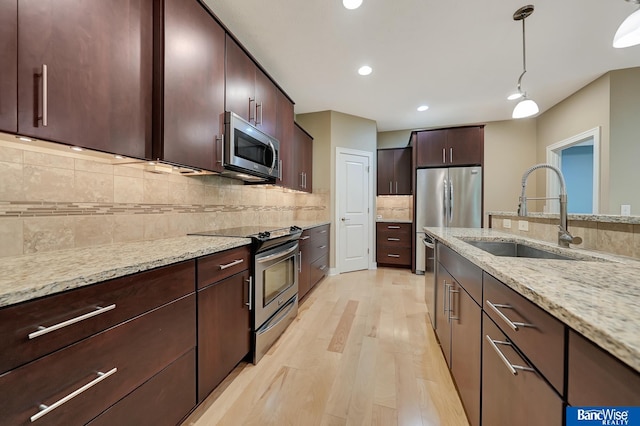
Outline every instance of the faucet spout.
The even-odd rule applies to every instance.
[[[565,179],[560,169],[550,164],[537,164],[526,170],[522,177],[522,191],[519,199],[518,216],[528,216],[527,206],[526,187],[528,176],[534,171],[542,168],[546,168],[554,171],[558,178],[560,185],[560,193],[558,198],[560,205],[560,221],[558,235],[558,242],[559,246],[568,248],[570,243],[577,244],[581,243],[582,239],[578,237],[573,237],[568,230],[567,205],[567,196]]]

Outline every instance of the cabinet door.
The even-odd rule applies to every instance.
[[[250,351],[250,312],[247,306],[249,296],[248,291],[249,271],[244,271],[198,291],[198,401],[202,401]]]
[[[568,365],[568,390],[567,399],[569,404],[575,406],[640,406],[640,374],[618,360],[572,330],[569,334]]]
[[[471,425],[480,425],[481,354],[481,337],[482,329],[481,325],[482,315],[480,306],[476,304],[470,295],[460,286],[456,284],[452,288],[451,307],[452,326],[451,333],[451,370],[468,418]]]
[[[313,139],[300,127],[296,124],[294,127],[294,138],[296,146],[295,151],[296,152],[295,161],[296,166],[294,168],[296,180],[296,185],[294,189],[296,189],[307,192],[312,192],[312,173],[313,151]]]
[[[441,295],[436,302],[436,333],[446,360],[448,365],[451,366],[451,324],[449,316],[450,315],[451,297],[450,289],[453,284],[453,279],[443,266],[439,263],[437,263],[436,285],[437,287],[436,294]]]
[[[275,85],[261,70],[256,67],[255,74],[255,102],[254,106],[255,110],[253,113],[254,117],[254,122],[258,128],[267,134],[273,136],[276,134],[277,122],[277,105],[278,101],[277,96],[278,91]]]
[[[506,363],[513,364],[530,368],[526,361],[512,345],[496,343],[495,347],[490,343],[489,339],[500,342],[508,342],[507,338],[486,314],[483,316],[482,365],[482,425],[555,425],[559,426],[563,424],[563,403],[561,399],[536,371],[517,370],[517,374],[513,374],[508,368]]]
[[[447,138],[446,130],[433,130],[431,131],[423,131],[417,133],[416,160],[416,167],[442,166],[446,161],[446,156],[445,149]]]
[[[396,195],[412,195],[412,167],[411,148],[404,148],[402,149],[394,150],[394,181],[395,179],[394,189]]]
[[[377,195],[392,195],[394,192],[394,177],[395,159],[394,150],[377,150]]]
[[[18,132],[29,136],[114,153],[143,158],[151,145],[153,0],[89,0],[80,2],[73,0],[21,0],[18,17],[18,76]]]
[[[161,140],[156,143],[159,148],[153,157],[180,164],[215,171],[221,171],[221,164],[217,162],[221,148],[217,140],[221,134],[224,109],[224,75],[225,31],[196,0],[165,0],[164,47],[164,112],[163,116],[164,134]]]
[[[447,129],[447,163],[451,165],[481,165],[483,161],[483,141],[484,129],[481,127],[466,127],[462,128],[457,128]]]
[[[17,94],[17,33],[18,29],[17,10],[17,0],[0,0],[0,57],[3,63],[0,69],[0,130],[13,133],[17,131],[17,104],[16,100]]]
[[[294,106],[284,93],[279,90],[277,92],[277,101],[276,112],[277,120],[275,136],[280,143],[280,148],[279,152],[280,156],[281,177],[277,184],[287,187],[292,188],[295,183],[293,175],[294,145],[293,135],[294,129]]]
[[[227,33],[226,38],[226,59],[225,64],[226,68],[225,77],[225,110],[233,112],[251,123],[255,123],[255,79],[256,67],[252,60],[232,38]]]

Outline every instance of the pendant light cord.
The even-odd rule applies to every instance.
[[[522,34],[523,56],[523,71],[520,76],[518,80],[517,88],[519,93],[522,93],[521,86],[521,81],[524,75],[527,71],[526,70],[526,53],[525,32],[525,18],[523,18],[522,21]]]

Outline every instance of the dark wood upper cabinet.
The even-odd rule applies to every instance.
[[[293,137],[294,127],[294,105],[282,91],[278,90],[276,94],[277,98],[276,115],[277,119],[275,136],[280,143],[280,147],[279,151],[281,164],[280,163],[281,178],[277,180],[278,184],[283,186],[292,188],[295,183],[295,179],[293,175],[294,143]]]
[[[482,165],[483,161],[484,139],[484,126],[473,126],[471,127],[464,127],[423,131],[417,132],[417,140],[415,148],[416,156],[416,167],[437,167],[477,165]]]
[[[275,136],[277,125],[276,111],[277,107],[277,88],[267,75],[261,70],[247,53],[227,34],[226,39],[226,111],[234,112],[269,135]]]
[[[313,138],[301,127],[295,122],[294,129],[294,147],[293,171],[292,176],[294,180],[292,188],[302,191],[312,193],[312,174],[313,152]]]
[[[0,0],[0,58],[2,58],[2,65],[0,68],[0,130],[10,132],[17,132],[17,126],[17,28],[17,0]]]
[[[153,11],[154,0],[88,0],[80,2],[72,0],[21,0],[18,15],[18,133],[42,139],[135,157],[143,158],[151,146],[152,124]]]
[[[411,173],[412,169],[411,148],[401,148],[397,149],[383,149],[377,150],[377,195],[412,195],[412,180]]]
[[[224,71],[225,31],[197,0],[165,0],[164,4],[162,46],[164,55],[156,64],[156,76],[164,81],[159,89],[162,93],[157,95],[155,124],[158,130],[155,134],[153,158],[212,171],[221,171],[221,140],[223,128],[224,98]]]

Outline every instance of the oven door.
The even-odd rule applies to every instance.
[[[287,302],[298,294],[298,266],[297,262],[298,242],[297,240],[273,248],[261,253],[256,254],[255,261],[255,325],[256,330],[273,315]]]

